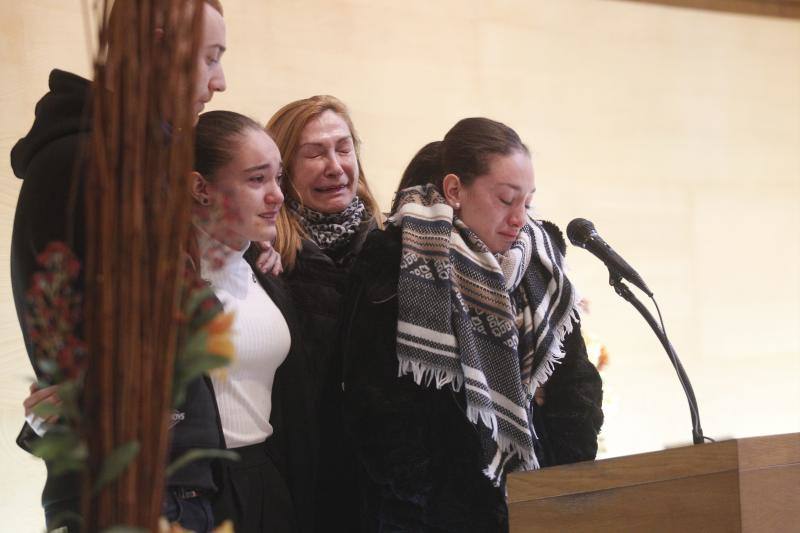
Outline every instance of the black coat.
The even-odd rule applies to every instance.
[[[353,531],[358,522],[358,507],[355,460],[351,444],[347,442],[342,427],[341,354],[335,349],[338,336],[342,296],[350,270],[369,231],[375,227],[375,222],[370,220],[363,223],[347,245],[335,253],[326,253],[310,240],[304,240],[294,268],[285,276],[297,308],[300,333],[309,356],[310,379],[315,412],[314,419],[319,435],[319,453],[316,461],[317,477],[315,492],[315,504],[318,531]]]
[[[342,346],[344,357],[345,425],[355,444],[362,475],[362,531],[467,532],[492,532],[508,530],[508,514],[503,487],[495,488],[482,472],[484,466],[477,430],[466,418],[463,391],[456,393],[448,386],[439,389],[417,386],[409,376],[398,378],[396,339],[398,312],[397,290],[401,249],[399,229],[391,228],[384,232],[376,231],[370,234],[353,269],[347,295],[343,303]],[[564,342],[566,355],[547,383],[545,405],[533,412],[538,439],[536,454],[542,467],[593,459],[597,449],[597,437],[603,418],[601,409],[602,387],[599,375],[588,359],[578,323]],[[555,226],[548,225],[548,231],[564,251],[563,239]]]
[[[295,522],[300,532],[307,533],[313,531],[315,518],[317,514],[314,501],[315,473],[315,458],[318,453],[318,432],[313,413],[313,402],[312,385],[309,379],[309,354],[292,297],[284,280],[263,274],[254,266],[259,252],[254,246],[244,255],[253,268],[259,282],[286,320],[291,336],[291,349],[284,362],[278,367],[273,384],[270,423],[274,429],[270,438],[270,455],[284,478],[289,489],[295,513]]]

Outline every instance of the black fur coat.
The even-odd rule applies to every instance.
[[[399,230],[391,229],[370,234],[354,267],[343,307],[342,344],[344,363],[344,422],[356,449],[360,471],[362,531],[423,532],[500,532],[508,530],[508,514],[504,487],[495,488],[484,474],[477,429],[466,418],[463,391],[455,393],[450,386],[439,389],[417,386],[408,375],[398,379],[398,361],[396,356],[397,292],[401,247]],[[594,459],[597,449],[597,436],[602,423],[602,386],[598,372],[588,359],[578,323],[565,341],[566,355],[545,386],[546,398],[544,406],[535,408],[534,417],[538,439],[536,452],[542,467]],[[549,222],[545,227],[564,253],[564,242],[559,230]]]

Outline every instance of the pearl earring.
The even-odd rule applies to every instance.
[[[460,202],[456,202],[454,205],[454,209],[457,210],[459,210],[461,206]]]

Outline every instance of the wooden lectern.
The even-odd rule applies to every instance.
[[[800,532],[800,433],[710,443],[644,454],[569,465],[509,475],[508,488],[511,533],[536,532],[615,532],[625,531],[646,532]]]

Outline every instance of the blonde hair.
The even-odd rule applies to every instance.
[[[368,185],[360,158],[360,149],[361,143],[345,104],[335,97],[327,95],[319,95],[289,103],[276,112],[266,125],[267,132],[277,144],[284,162],[284,193],[299,202],[303,202],[294,185],[291,173],[292,163],[299,147],[301,134],[306,124],[326,111],[331,110],[341,117],[347,125],[352,136],[359,172],[356,194],[365,205],[379,227],[383,225],[383,217],[378,204]],[[281,209],[277,222],[277,236],[274,247],[280,254],[283,265],[287,272],[292,270],[296,263],[297,253],[301,250],[303,238],[310,238],[295,217],[288,212],[285,204]]]

